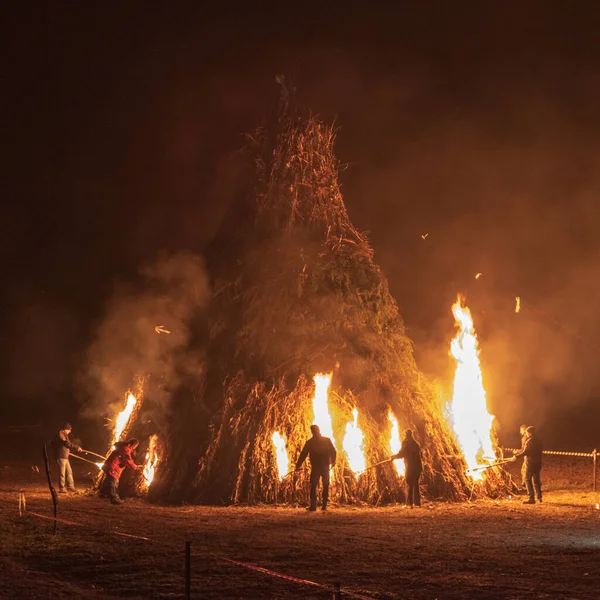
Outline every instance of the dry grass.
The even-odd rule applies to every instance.
[[[183,594],[183,565],[184,539],[193,540],[193,597],[212,599],[257,598],[284,598],[323,599],[331,596],[318,589],[281,580],[224,562],[225,557],[327,585],[340,580],[343,588],[377,599],[472,598],[500,599],[513,598],[576,598],[582,600],[596,598],[600,579],[598,528],[600,512],[591,508],[598,497],[587,491],[547,493],[545,506],[523,507],[520,498],[469,503],[428,503],[424,509],[411,511],[395,505],[387,508],[339,507],[325,514],[284,507],[273,508],[159,507],[136,499],[119,508],[93,497],[69,497],[61,501],[61,516],[85,524],[85,528],[60,526],[57,538],[50,536],[50,522],[17,515],[16,490],[25,487],[30,509],[49,514],[48,494],[38,483],[14,479],[0,481],[0,598],[106,599],[111,598],[181,598]],[[115,531],[146,536],[151,542],[114,536]]]

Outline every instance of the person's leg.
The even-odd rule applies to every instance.
[[[534,487],[538,500],[541,504],[542,500],[542,495],[541,472],[541,467],[534,469],[532,478]]]
[[[526,465],[524,461],[521,468],[521,472],[522,488],[525,489],[526,489]]]
[[[535,503],[535,496],[532,478],[533,478],[533,472],[529,465],[527,466],[526,475],[526,486],[529,498],[526,502],[531,504]]]
[[[119,492],[118,490],[119,484],[119,480],[111,475],[107,475],[109,482],[109,486],[111,501],[113,503],[121,503],[122,501],[119,496]]]
[[[57,463],[59,472],[59,491],[64,492],[65,488],[66,466],[67,460],[65,459],[57,459]]]
[[[316,496],[317,488],[319,480],[319,472],[315,469],[311,467],[310,484],[310,510],[316,510]]]
[[[413,481],[411,477],[406,479],[407,489],[407,496],[406,503],[407,505],[412,507],[414,503],[413,497],[414,493]]]
[[[67,458],[66,463],[65,469],[66,479],[66,485],[67,489],[71,490],[75,490],[72,468],[69,460]]]
[[[414,481],[413,488],[413,497],[414,505],[418,507],[422,506],[421,505],[421,501],[419,485],[419,477],[416,477]]]
[[[330,471],[328,467],[323,470],[322,476],[322,481],[323,485],[322,490],[322,510],[326,510],[328,503],[329,496],[330,476]]]

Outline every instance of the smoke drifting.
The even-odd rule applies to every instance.
[[[202,358],[188,348],[191,337],[191,323],[208,304],[210,297],[209,281],[202,259],[191,254],[182,253],[162,258],[141,270],[139,284],[120,287],[108,303],[105,317],[97,329],[94,340],[89,348],[86,369],[83,380],[88,397],[82,411],[86,417],[111,416],[122,409],[124,393],[128,390],[135,390],[137,378],[143,378],[151,385],[144,391],[151,394],[153,404],[165,405],[169,398],[169,390],[175,388],[186,376],[202,370]]]

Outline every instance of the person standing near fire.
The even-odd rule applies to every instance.
[[[101,486],[100,493],[101,497],[109,496],[112,504],[122,504],[123,502],[119,495],[119,483],[122,472],[128,467],[137,471],[141,468],[132,460],[132,454],[139,444],[139,442],[136,438],[132,438],[126,442],[117,442],[114,449],[106,460],[102,468],[104,472],[104,479]]]
[[[406,503],[411,509],[415,506],[420,507],[421,503],[419,485],[419,481],[422,471],[422,465],[420,447],[418,443],[414,439],[412,429],[407,429],[399,452],[391,457],[392,460],[403,458],[405,462],[405,479],[407,486],[407,496]]]
[[[69,436],[72,431],[72,426],[68,423],[64,423],[53,439],[52,444],[59,472],[59,493],[67,493],[67,491],[76,492],[72,470],[69,458],[71,450],[81,452],[82,448],[69,440]]]
[[[327,510],[329,494],[330,476],[330,468],[335,464],[337,456],[336,450],[330,438],[321,435],[320,429],[318,425],[313,424],[310,429],[313,436],[305,444],[298,459],[295,470],[299,471],[307,456],[309,456],[311,468],[310,483],[310,502],[309,511],[316,511],[317,505],[317,489],[320,478],[322,481],[322,511]]]
[[[526,429],[526,440],[523,448],[513,455],[512,461],[515,461],[522,456],[524,457],[525,477],[525,481],[529,498],[523,504],[535,504],[536,495],[538,501],[542,504],[542,496],[541,475],[543,447],[534,427],[531,426]]]
[[[528,436],[527,437],[527,432],[528,426],[523,423],[520,427],[521,442],[520,451],[524,450],[526,441]],[[524,460],[521,470],[521,483],[522,489],[526,490],[526,466]]]

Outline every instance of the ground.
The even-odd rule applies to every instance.
[[[277,507],[160,507],[135,498],[120,507],[95,497],[83,494],[60,497],[59,517],[81,525],[59,524],[57,536],[52,535],[53,522],[28,514],[18,517],[18,491],[25,491],[28,511],[50,516],[51,505],[44,477],[23,465],[0,466],[0,599],[35,599],[184,598],[184,541],[191,540],[192,598],[213,599],[254,598],[331,598],[334,581],[341,582],[342,598],[356,597],[382,599],[547,598],[597,599],[600,591],[600,498],[591,491],[591,466],[586,464],[545,471],[547,490],[544,505],[524,506],[520,497],[498,501],[482,500],[470,503],[425,502],[424,508],[411,510],[398,506],[377,508],[337,507],[326,513],[307,513],[303,508]],[[227,559],[264,568],[273,572],[317,583],[323,587],[287,580],[231,562]]]

